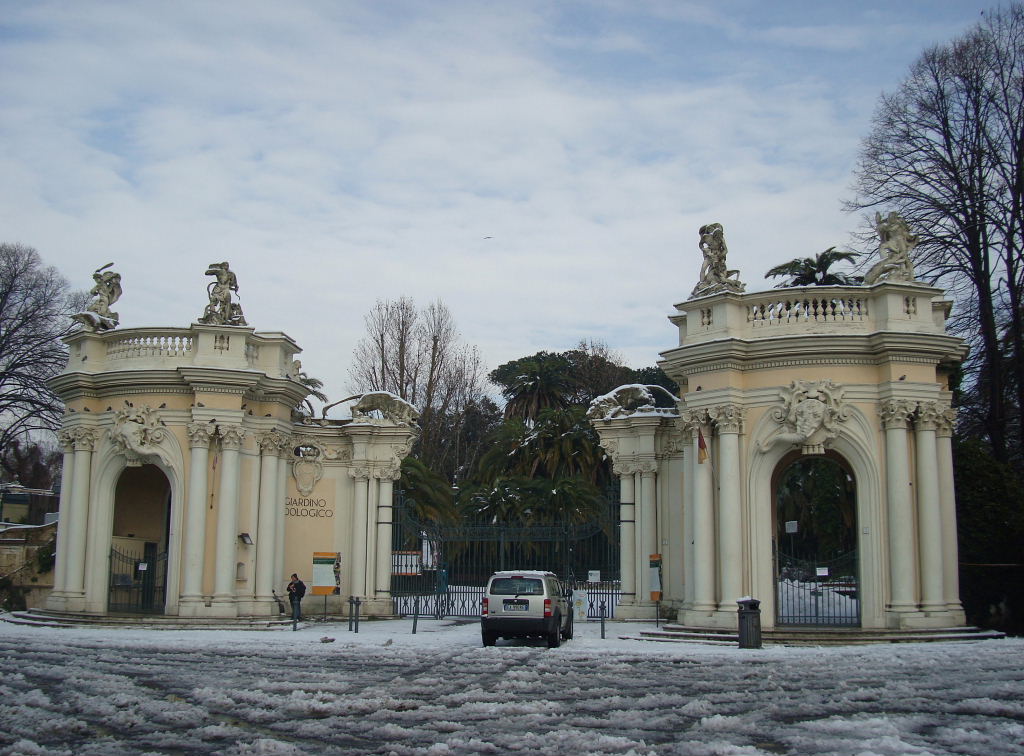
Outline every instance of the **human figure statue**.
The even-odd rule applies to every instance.
[[[727,248],[724,238],[724,227],[718,223],[712,223],[701,227],[699,231],[700,238],[699,245],[704,257],[700,273],[700,278],[692,293],[691,298],[708,295],[724,291],[739,293],[745,291],[745,285],[738,280],[739,270],[728,270],[726,264]]]
[[[864,277],[864,285],[871,285],[881,280],[902,281],[915,281],[911,252],[918,245],[919,237],[911,233],[906,221],[896,212],[891,212],[884,218],[876,211],[876,228],[880,241],[880,252],[883,258],[873,266]]]
[[[122,292],[120,274],[110,270],[114,263],[109,263],[95,271],[93,275],[94,285],[89,293],[91,298],[84,311],[72,315],[73,320],[81,324],[88,330],[96,332],[114,329],[119,323],[119,317],[117,313],[110,310],[110,306],[120,299]]]
[[[240,304],[232,301],[232,293],[237,294],[239,288],[236,275],[230,270],[228,261],[209,264],[205,275],[214,276],[215,280],[207,285],[209,302],[204,311],[203,316],[198,319],[199,323],[211,325],[220,325],[243,326],[247,325],[242,312]]]

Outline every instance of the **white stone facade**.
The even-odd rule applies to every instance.
[[[679,328],[679,345],[663,353],[662,368],[681,385],[681,396],[674,411],[642,407],[606,413],[593,420],[621,482],[622,602],[618,616],[654,617],[649,554],[662,554],[662,606],[674,610],[683,624],[704,627],[736,627],[736,600],[747,595],[762,600],[762,623],[769,629],[775,624],[774,476],[797,455],[829,456],[842,461],[855,478],[860,624],[865,628],[945,627],[964,623],[957,578],[957,546],[951,446],[954,416],[947,377],[967,353],[962,342],[944,332],[950,305],[941,290],[913,282],[884,281],[869,287],[810,287],[755,293],[723,292],[681,303],[670,320]]]
[[[295,374],[296,343],[283,333],[258,333],[244,326],[194,324],[188,329],[131,329],[76,333],[69,337],[69,365],[52,383],[68,408],[59,436],[65,455],[54,589],[47,602],[47,609],[106,614],[111,588],[111,546],[150,539],[166,552],[166,586],[155,612],[190,617],[274,616],[290,572],[297,572],[309,585],[313,552],[341,554],[339,595],[328,596],[329,610],[337,612],[350,594],[362,598],[366,614],[390,614],[391,536],[391,491],[417,430],[410,421],[365,417],[357,421],[294,422],[293,410],[308,393]],[[156,467],[166,479],[166,489],[131,488],[127,468]]]

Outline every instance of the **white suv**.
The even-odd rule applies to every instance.
[[[558,647],[562,639],[571,639],[573,635],[573,618],[569,599],[571,592],[552,572],[531,570],[496,571],[489,579],[482,602],[481,625],[483,646],[493,646],[498,638],[539,637],[546,639],[549,649]]]

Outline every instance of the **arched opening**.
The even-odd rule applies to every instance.
[[[776,587],[776,623],[781,625],[842,626],[860,626],[860,610],[856,483],[852,472],[841,456],[829,452],[821,456],[805,456],[795,453],[781,460],[773,477],[775,581]]]
[[[119,477],[115,491],[108,611],[154,614],[162,614],[165,608],[167,573],[167,558],[171,489],[166,475],[155,464],[126,468]]]

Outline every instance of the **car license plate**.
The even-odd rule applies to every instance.
[[[528,600],[505,600],[503,604],[504,610],[508,612],[521,611],[528,611]]]

